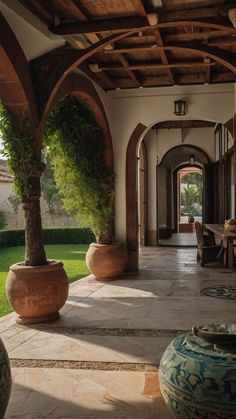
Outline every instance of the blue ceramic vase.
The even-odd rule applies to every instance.
[[[236,353],[225,352],[216,350],[213,344],[207,342],[189,332],[188,334],[179,336],[172,341],[164,353],[160,363],[159,375],[161,391],[165,401],[171,410],[173,417],[180,419],[236,419]]]
[[[6,411],[10,395],[11,389],[11,383],[12,385],[10,366],[9,359],[4,345],[1,339],[0,340],[0,419],[4,418],[5,411]]]

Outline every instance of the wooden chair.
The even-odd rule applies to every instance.
[[[222,264],[224,264],[224,249],[223,242],[221,242],[218,246],[215,242],[215,239],[214,234],[209,234],[206,230],[205,232],[204,227],[199,221],[195,222],[195,228],[197,240],[198,247],[197,250],[197,261],[201,263],[201,267],[208,263],[216,261],[218,261]]]

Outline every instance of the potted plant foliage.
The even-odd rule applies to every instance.
[[[67,96],[56,105],[49,119],[45,139],[52,162],[57,187],[60,192],[66,212],[78,215],[79,222],[91,228],[96,238],[96,243],[91,244],[86,256],[86,260],[89,270],[98,279],[102,278],[107,279],[119,276],[126,266],[127,256],[125,247],[120,243],[113,243],[112,229],[114,216],[114,174],[109,172],[104,163],[104,153],[105,143],[103,133],[95,119],[93,113],[82,103],[72,96]]]
[[[0,103],[0,128],[4,149],[4,153],[8,160],[8,165],[14,176],[15,189],[22,202],[25,216],[25,261],[11,265],[6,285],[8,298],[10,303],[18,315],[17,321],[23,323],[36,323],[56,319],[59,315],[58,311],[64,304],[67,298],[68,292],[68,279],[60,261],[48,261],[44,250],[40,206],[40,176],[46,166],[36,156],[34,150],[34,138],[31,121],[26,115],[15,123],[4,106]]]

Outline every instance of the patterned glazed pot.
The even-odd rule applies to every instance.
[[[214,349],[215,346],[190,333],[186,335],[179,336],[172,341],[164,353],[160,363],[159,375],[161,391],[165,401],[171,410],[174,417],[180,419],[236,419],[236,353],[221,352]]]
[[[1,339],[0,340],[0,419],[4,418],[4,416],[8,403],[10,395],[11,389],[11,376],[10,365],[7,353],[4,345]]]

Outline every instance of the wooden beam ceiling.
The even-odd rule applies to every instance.
[[[212,4],[212,0],[205,0],[204,4],[190,0],[179,2],[164,1],[162,6],[150,7],[150,0],[119,0],[119,2],[108,2],[81,0],[50,0],[44,4],[44,0],[18,0],[49,25],[52,33],[62,36],[74,47],[81,51],[87,61],[80,68],[106,90],[117,88],[127,88],[153,86],[168,86],[176,84],[191,84],[233,82],[236,78],[236,29],[229,18],[229,11],[236,7],[235,2],[231,0],[224,1],[218,0],[218,4]],[[61,21],[55,27],[55,17]],[[99,48],[103,43],[104,49]],[[110,44],[105,40],[111,40]]]

